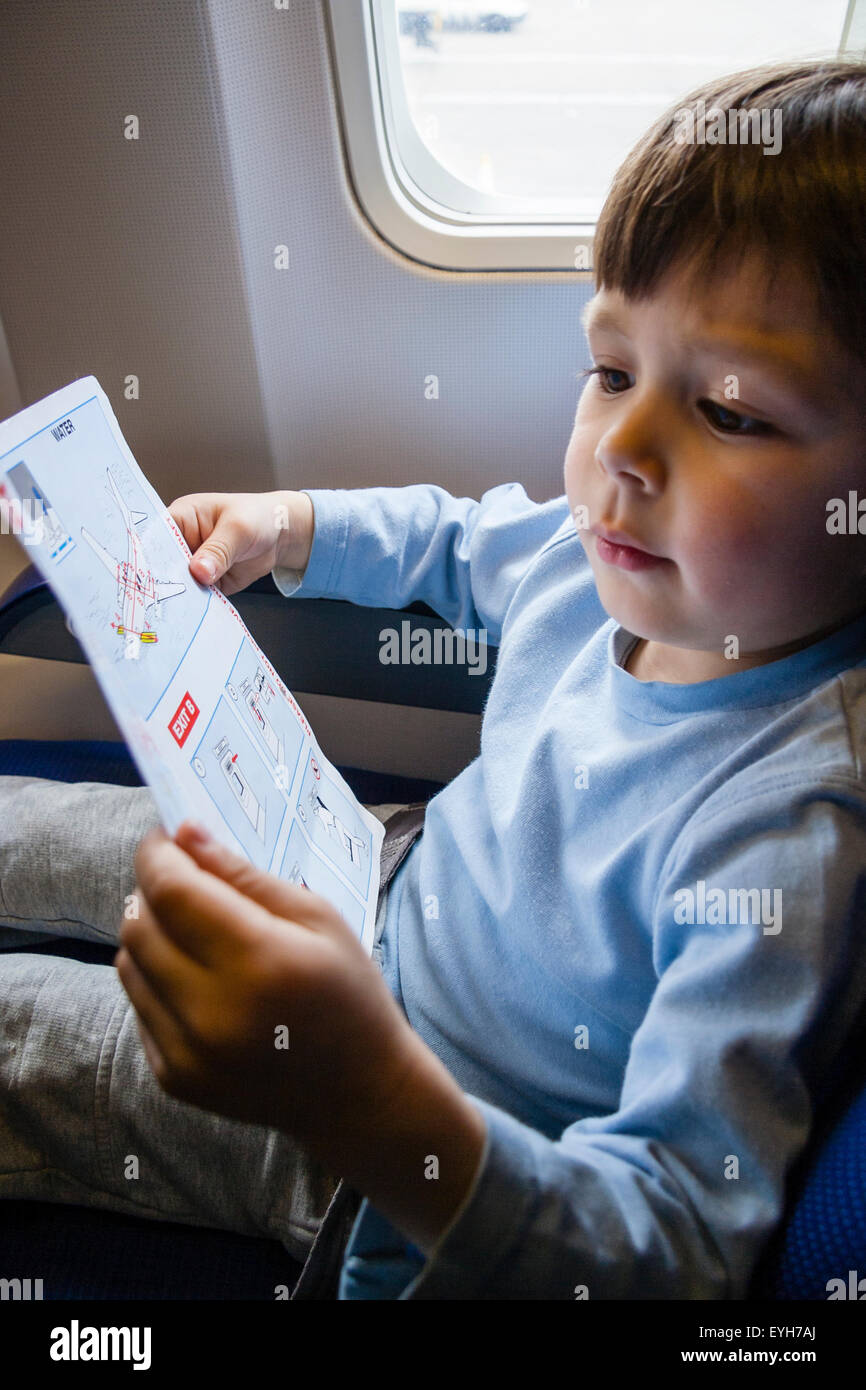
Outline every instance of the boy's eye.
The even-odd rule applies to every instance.
[[[773,434],[774,430],[772,426],[765,422],[739,414],[706,397],[699,403],[704,409],[711,424],[722,432],[739,435]],[[608,394],[621,394],[628,386],[628,374],[619,369],[596,366],[591,368],[584,368],[580,375],[585,379],[598,375],[601,389]],[[625,384],[618,384],[610,378],[622,378]]]
[[[627,378],[627,374],[617,369],[600,366],[590,368],[584,368],[581,373],[582,378],[587,379],[593,376],[598,376],[601,388],[611,394],[619,394],[622,388],[611,387],[609,383],[610,376]]]
[[[705,399],[701,403],[707,410],[708,416],[715,427],[724,432],[739,434],[761,434],[772,433],[772,427],[767,423],[754,418],[740,415],[709,399]],[[715,412],[716,419],[711,418]]]

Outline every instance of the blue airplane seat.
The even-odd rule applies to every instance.
[[[754,1298],[785,1300],[826,1300],[829,1296],[866,1299],[866,1020],[860,1019],[837,1062],[824,1103],[819,1106],[810,1141],[789,1176],[786,1218],[766,1249],[753,1278],[751,1292]]]

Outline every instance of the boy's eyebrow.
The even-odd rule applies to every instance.
[[[743,339],[706,336],[680,340],[684,347],[711,353],[719,357],[737,357],[764,366],[783,370],[798,377],[803,388],[815,392],[816,374],[814,359],[791,350],[788,339],[783,340],[779,335],[762,336],[756,333],[753,346]],[[593,311],[594,299],[584,307],[581,319],[585,331],[598,330],[624,331],[612,310],[601,308]]]

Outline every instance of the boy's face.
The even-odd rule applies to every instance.
[[[606,611],[623,626],[649,641],[653,678],[691,681],[729,674],[739,666],[763,664],[795,650],[866,609],[866,536],[829,534],[827,501],[866,493],[866,372],[821,324],[808,287],[794,270],[782,272],[771,292],[760,260],[747,258],[739,270],[718,274],[712,284],[692,282],[689,267],[674,268],[652,297],[637,302],[603,288],[588,307],[587,330],[594,364],[607,370],[587,379],[565,459],[565,490]],[[598,531],[619,532],[659,558],[633,567],[634,553],[608,546]],[[724,655],[737,649],[730,638],[737,638],[739,663]]]

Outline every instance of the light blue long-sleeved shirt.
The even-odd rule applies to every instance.
[[[391,883],[382,947],[385,978],[408,1018],[483,1113],[488,1132],[472,1190],[428,1258],[415,1249],[365,1200],[355,1224],[340,1279],[342,1298],[743,1298],[759,1252],[783,1212],[785,1172],[804,1145],[824,1079],[866,994],[866,795],[862,778],[866,719],[866,617],[785,660],[692,685],[641,682],[622,669],[634,637],[606,615],[564,496],[538,505],[514,482],[494,487],[476,502],[431,485],[310,492],[316,514],[313,547],[301,586],[288,570],[273,573],[282,592],[398,608],[421,599],[457,629],[485,629],[499,659],[483,718],[480,755],[430,801],[422,834]]]

